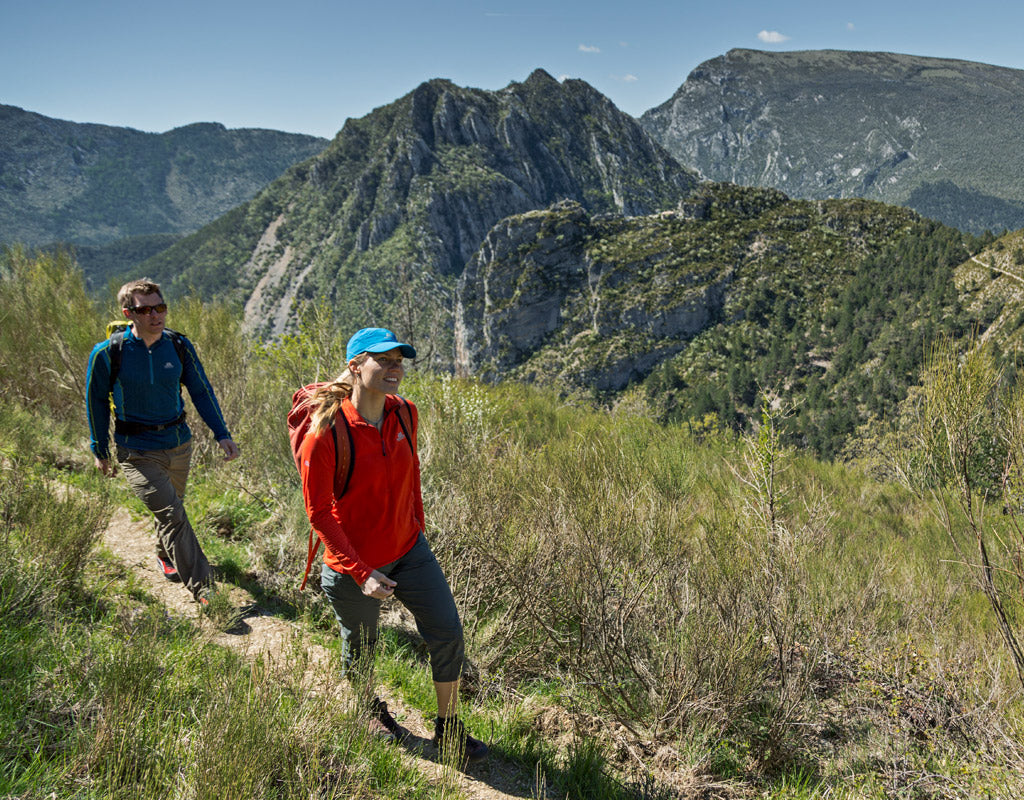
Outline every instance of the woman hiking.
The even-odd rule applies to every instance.
[[[320,387],[313,396],[310,426],[300,446],[300,469],[305,505],[312,527],[326,548],[320,583],[339,621],[347,670],[372,663],[381,601],[393,595],[409,609],[428,648],[438,707],[434,739],[443,760],[482,760],[489,750],[484,743],[470,736],[457,716],[458,686],[464,659],[463,631],[451,589],[425,537],[419,461],[415,446],[417,412],[414,405],[395,395],[405,372],[404,359],[416,358],[415,348],[400,342],[390,330],[364,327],[353,335],[347,344],[347,369],[333,382]],[[371,703],[371,723],[377,733],[399,742],[409,735],[376,696]],[[346,424],[351,444],[351,473],[340,497],[336,497],[336,439],[346,436]]]

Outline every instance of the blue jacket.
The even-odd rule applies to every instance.
[[[125,332],[121,355],[121,365],[115,386],[110,386],[110,340],[99,342],[90,353],[86,382],[86,399],[91,451],[99,459],[109,459],[110,399],[112,395],[116,417],[121,420],[156,425],[172,422],[182,414],[183,402],[180,387],[184,383],[200,416],[218,440],[231,438],[215,395],[191,342],[182,335],[187,363],[182,364],[170,335],[166,331],[150,349],[129,328]],[[183,422],[159,431],[147,431],[127,436],[114,432],[115,443],[130,449],[141,450],[170,449],[188,441],[192,434],[187,424]]]

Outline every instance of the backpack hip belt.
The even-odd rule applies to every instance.
[[[162,431],[174,427],[183,423],[186,418],[186,412],[183,410],[177,418],[169,422],[160,424],[148,424],[137,422],[118,419],[115,419],[115,432],[120,435],[129,436],[139,435],[146,432]]]

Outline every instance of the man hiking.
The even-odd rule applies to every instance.
[[[116,456],[132,489],[155,516],[157,533],[156,553],[160,570],[167,580],[181,581],[197,602],[207,607],[213,584],[211,569],[185,512],[183,498],[190,464],[192,432],[186,422],[180,386],[184,384],[202,420],[211,429],[228,462],[240,454],[227,428],[218,403],[191,341],[166,327],[167,306],[159,286],[146,278],[122,285],[117,297],[129,326],[96,345],[90,353],[87,374],[86,400],[91,449],[97,468],[110,477],[118,470],[109,451],[109,412],[114,411]]]

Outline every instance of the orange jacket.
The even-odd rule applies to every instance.
[[[323,434],[307,433],[300,450],[302,487],[306,510],[313,528],[325,546],[324,562],[335,571],[350,574],[361,586],[373,570],[397,560],[411,549],[424,525],[419,459],[407,442],[396,411],[401,401],[390,395],[386,398],[384,415],[380,432],[361,417],[349,400],[343,401],[342,408],[352,433],[354,466],[347,490],[340,500],[335,500],[334,489],[336,455],[333,436],[329,428]],[[417,409],[409,402],[414,428],[417,422]]]

